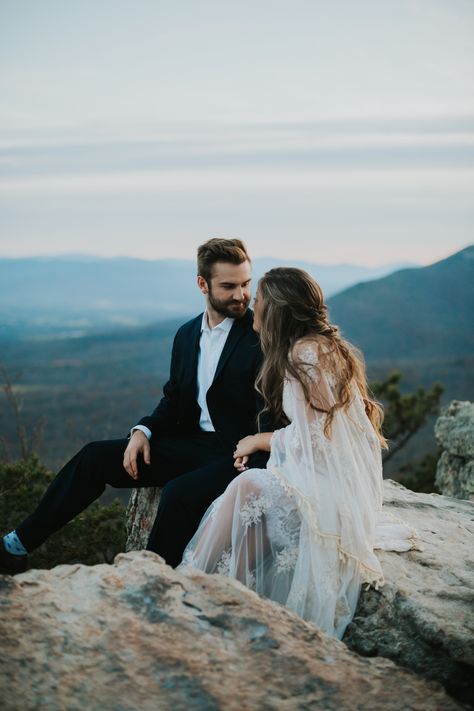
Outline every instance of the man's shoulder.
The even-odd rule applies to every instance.
[[[176,337],[179,334],[187,334],[195,330],[199,326],[201,325],[203,316],[203,311],[199,315],[191,319],[180,326],[176,333]]]
[[[180,326],[177,330],[174,337],[174,345],[180,347],[187,344],[190,339],[194,339],[199,337],[203,314],[201,313],[200,315],[191,319]]]

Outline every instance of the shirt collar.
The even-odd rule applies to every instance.
[[[231,329],[235,319],[227,317],[213,329],[211,329],[208,323],[207,315],[207,311],[204,311],[201,326],[201,332],[205,331],[210,333],[212,331],[216,329],[220,329],[225,331],[228,333]]]

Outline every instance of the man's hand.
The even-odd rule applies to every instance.
[[[148,439],[144,433],[140,430],[136,430],[135,429],[124,453],[123,465],[128,474],[134,479],[138,480],[138,466],[137,461],[138,455],[142,454],[145,464],[149,465],[151,463],[150,448],[150,444]]]

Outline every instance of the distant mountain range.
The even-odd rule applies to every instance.
[[[22,416],[28,432],[41,417],[46,417],[47,435],[38,451],[49,466],[56,468],[87,440],[123,436],[131,425],[155,406],[168,373],[170,352],[174,332],[186,316],[170,315],[168,319],[142,326],[108,328],[106,332],[72,338],[69,330],[66,338],[50,337],[39,340],[27,340],[26,335],[36,331],[26,320],[21,339],[5,338],[0,345],[0,360],[10,374],[21,373],[18,392],[22,399]],[[420,385],[429,387],[438,380],[445,385],[444,403],[454,398],[474,400],[474,247],[469,247],[446,259],[427,267],[404,269],[379,279],[355,285],[329,299],[330,319],[341,326],[343,334],[362,349],[367,361],[370,380],[384,378],[395,368],[403,372],[402,388],[409,391]],[[389,471],[393,473],[402,461],[415,460],[435,448],[431,421],[390,464]],[[15,452],[14,419],[0,391],[0,429],[3,441]],[[185,281],[184,267],[180,283],[176,279],[176,273],[170,267],[167,284],[168,293],[175,293]],[[133,291],[127,282],[120,297],[125,302]],[[5,294],[5,286],[0,275],[0,290]],[[17,294],[24,290],[18,278]],[[15,313],[14,300],[9,300],[10,309]],[[32,294],[27,280],[24,292]],[[67,312],[64,301],[57,306]],[[195,312],[203,307],[200,301],[195,308]],[[140,294],[140,282],[134,287]],[[124,264],[123,278],[128,273]]]
[[[150,261],[128,258],[104,258],[77,256],[44,258],[0,259],[0,338],[39,335],[79,335],[101,331],[106,327],[142,325],[165,318],[191,315],[202,309],[202,297],[196,286],[196,268],[193,260],[164,260]],[[306,269],[317,279],[328,297],[358,282],[374,279],[393,272],[403,265],[393,264],[375,268],[344,264],[330,266],[290,260],[292,265]],[[268,257],[253,260],[255,282],[268,268],[290,263]]]
[[[474,246],[470,246],[448,258],[427,267],[404,269],[377,280],[356,285],[332,297],[328,302],[332,321],[340,326],[349,339],[362,348],[368,361],[384,359],[392,360],[474,355]]]

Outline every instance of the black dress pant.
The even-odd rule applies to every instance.
[[[44,494],[36,510],[15,529],[25,548],[30,552],[39,546],[53,533],[61,528],[100,496],[105,489],[106,484],[119,488],[163,486],[156,519],[149,538],[147,549],[159,553],[173,568],[180,563],[184,549],[196,530],[203,515],[208,507],[226,488],[230,482],[238,473],[233,464],[232,452],[223,446],[215,433],[200,432],[189,436],[164,436],[151,439],[151,464],[147,465],[140,459],[138,465],[138,480],[132,479],[123,467],[123,455],[129,440],[123,439],[91,442],[82,449],[61,469]]]

